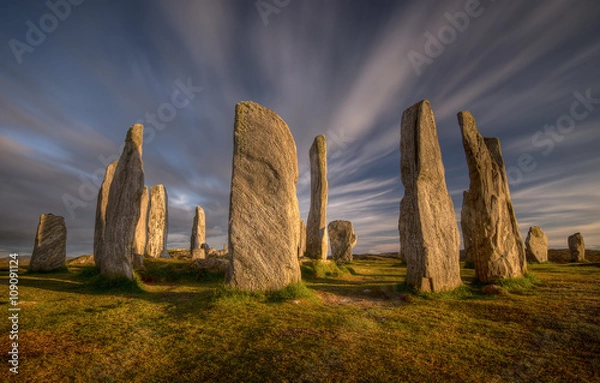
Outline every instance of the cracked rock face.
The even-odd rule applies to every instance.
[[[401,176],[405,191],[400,207],[399,229],[402,255],[407,264],[407,284],[422,292],[438,292],[452,290],[461,285],[459,257],[460,238],[453,204],[447,189],[434,116],[429,101],[423,100],[404,111],[402,116],[400,149],[401,153]]]
[[[463,111],[457,114],[461,129],[463,144],[469,169],[470,185],[469,190],[464,192],[461,219],[465,250],[468,258],[473,260],[477,279],[484,283],[492,283],[498,280],[523,276],[527,270],[525,251],[511,200],[499,138],[483,138],[476,128],[475,121],[471,114]]]
[[[526,258],[528,262],[533,262],[540,263],[548,261],[548,239],[546,235],[539,226],[533,226],[529,228],[527,237],[525,242],[526,254]]]
[[[64,218],[49,213],[40,215],[34,246],[29,266],[29,271],[38,271],[45,272],[60,269],[66,267],[66,240],[67,232]]]
[[[192,259],[201,259],[206,258],[206,253],[205,249],[202,245],[206,243],[205,236],[206,231],[205,226],[205,213],[201,206],[197,206],[195,210],[195,214],[192,229],[190,248],[190,252],[192,256]]]
[[[229,244],[230,262],[226,280],[231,286],[245,290],[278,290],[290,284],[299,282],[301,277],[298,256],[300,214],[296,194],[296,185],[298,178],[298,168],[295,142],[287,125],[276,113],[258,104],[251,102],[244,102],[236,104],[234,130],[234,144],[229,219]]]
[[[327,164],[326,139],[324,135],[319,135],[314,140],[309,152],[311,168],[311,203],[306,226],[306,252],[308,257],[317,260],[322,260],[327,258],[328,251],[327,224],[326,211],[328,199]]]
[[[576,262],[582,262],[585,258],[585,248],[584,239],[581,233],[576,233],[568,237],[568,245],[571,256],[571,261]]]
[[[130,127],[125,141],[125,145],[114,172],[108,195],[108,201],[106,205],[106,220],[99,267],[102,276],[109,278],[133,278],[132,265],[132,250],[135,231],[140,215],[140,202],[144,189],[144,177],[142,157],[143,125],[137,124]]]
[[[357,242],[357,237],[354,231],[352,223],[349,221],[337,220],[329,223],[328,228],[329,240],[330,240],[332,256],[334,260],[338,263],[352,262],[353,258],[352,251]]]
[[[150,188],[150,198],[148,218],[147,240],[146,251],[147,255],[153,258],[170,258],[167,249],[168,223],[168,199],[166,189],[161,183]]]

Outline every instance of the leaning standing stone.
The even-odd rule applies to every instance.
[[[462,139],[469,170],[470,183],[469,190],[463,193],[463,205],[461,215],[461,224],[463,233],[465,250],[468,258],[473,260],[477,279],[484,283],[493,283],[498,280],[523,276],[527,270],[525,251],[512,203],[499,139],[482,137],[476,128],[475,121],[470,113],[464,111],[457,114],[462,134]]]
[[[100,265],[101,275],[108,278],[133,278],[132,267],[132,248],[136,227],[140,214],[140,202],[144,188],[144,177],[142,157],[143,125],[137,123],[128,130],[124,148],[117,165],[110,189],[106,211],[106,226],[103,245],[103,254]]]
[[[353,258],[352,251],[357,242],[357,237],[354,232],[352,223],[348,221],[338,220],[329,223],[328,228],[329,239],[331,246],[332,257],[337,263],[352,262]]]
[[[542,263],[548,261],[548,239],[546,235],[539,226],[533,226],[529,228],[527,237],[525,242],[527,262],[533,262]]]
[[[106,210],[108,202],[110,189],[118,162],[116,161],[107,166],[104,179],[98,193],[97,202],[95,222],[94,240],[93,247],[94,251],[93,255],[95,264],[99,268],[101,268],[101,261],[104,255],[104,242],[106,226]]]
[[[29,266],[29,271],[38,271],[45,272],[60,269],[66,267],[66,235],[67,235],[65,222],[63,216],[57,216],[50,214],[40,214],[34,246]]]
[[[168,203],[166,190],[161,183],[150,188],[150,197],[148,221],[148,233],[146,249],[148,256],[155,258],[168,258],[170,257],[167,251],[168,219]]]
[[[443,165],[434,116],[429,101],[424,100],[403,111],[401,125],[401,177],[405,191],[400,206],[399,230],[402,254],[407,264],[407,284],[419,291],[428,292],[450,291],[461,285],[460,270],[460,235],[457,226],[453,203],[447,190]]]
[[[192,230],[190,248],[190,252],[193,259],[201,259],[206,258],[206,254],[205,249],[202,245],[206,243],[205,236],[205,213],[203,209],[198,205],[195,210],[195,215],[193,223]]]
[[[580,262],[584,261],[585,257],[585,248],[584,239],[581,233],[578,232],[568,237],[568,244],[571,256],[571,262]]]
[[[296,190],[298,170],[295,142],[287,125],[276,113],[258,104],[251,102],[244,102],[236,104],[234,130],[234,146],[229,217],[229,241],[230,263],[226,278],[227,282],[234,287],[246,290],[278,290],[290,284],[299,282],[301,277],[298,257],[299,225],[300,218]]]
[[[306,252],[308,257],[313,259],[320,260],[326,259],[328,251],[327,224],[326,212],[328,196],[327,166],[326,139],[324,135],[319,135],[314,140],[309,152],[311,171],[311,203],[306,226]]]

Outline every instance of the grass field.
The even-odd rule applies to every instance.
[[[396,258],[366,256],[340,269],[331,264],[303,263],[303,283],[274,294],[246,294],[223,287],[222,276],[190,272],[184,260],[147,260],[148,270],[133,283],[107,284],[100,279],[94,266],[71,266],[68,271],[45,274],[30,274],[21,269],[19,283],[19,375],[15,378],[4,361],[0,377],[2,381],[39,382],[487,382],[600,382],[600,270],[598,263],[529,265],[529,277],[506,282],[500,295],[484,295],[473,281],[475,271],[462,268],[463,286],[453,293],[421,295],[408,292],[403,286],[406,269]],[[5,264],[0,275],[3,297],[0,308],[8,314],[8,272]],[[11,343],[5,335],[0,345],[5,360]],[[2,333],[7,335],[11,324],[6,318],[0,322]],[[598,251],[587,259],[600,262]]]

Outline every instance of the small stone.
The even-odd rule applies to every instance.
[[[34,271],[46,272],[61,269],[66,267],[66,238],[67,234],[65,222],[63,217],[49,213],[40,215],[34,246],[28,269]]]
[[[568,244],[572,262],[583,262],[585,259],[585,248],[584,239],[581,233],[578,232],[568,237]]]
[[[357,237],[354,232],[352,223],[349,221],[337,220],[329,223],[328,227],[329,239],[331,246],[332,257],[337,263],[352,262],[353,258],[352,252],[353,248],[357,242]]]
[[[168,199],[166,189],[161,183],[150,188],[150,198],[148,218],[147,243],[146,248],[146,252],[149,257],[156,258],[170,258],[167,249],[168,221]]]
[[[205,213],[203,209],[198,205],[195,210],[195,214],[192,229],[190,244],[190,252],[192,256],[192,259],[197,259],[206,258],[207,254],[203,246],[205,243]]]
[[[546,235],[539,226],[533,226],[529,228],[529,230],[525,243],[527,262],[533,262],[542,263],[548,261],[548,239]]]

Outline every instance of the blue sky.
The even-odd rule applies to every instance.
[[[39,214],[50,212],[66,217],[69,256],[91,253],[97,188],[107,163],[117,158],[128,127],[137,122],[145,123],[144,167],[147,186],[164,183],[169,195],[169,247],[188,247],[195,205],[205,208],[209,245],[220,248],[226,242],[233,133],[234,106],[238,101],[253,100],[277,112],[290,125],[298,150],[300,176],[297,188],[302,219],[308,216],[310,180],[308,154],[313,138],[323,132],[328,138],[329,193],[328,220],[351,219],[359,238],[355,253],[397,251],[399,203],[403,193],[399,171],[399,127],[402,110],[425,98],[430,100],[436,118],[448,186],[459,221],[463,190],[468,188],[468,172],[456,112],[470,110],[482,135],[500,137],[514,204],[524,240],[529,225],[539,225],[548,235],[551,248],[565,248],[567,235],[581,231],[589,248],[600,249],[600,155],[600,3],[594,0],[562,1],[325,1],[301,0],[129,1],[79,0],[1,1],[0,7],[0,252],[31,253]]]

